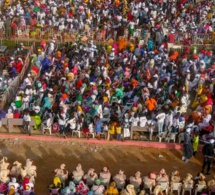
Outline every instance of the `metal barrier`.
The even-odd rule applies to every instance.
[[[12,83],[7,89],[4,93],[2,97],[1,102],[0,109],[3,109],[6,105],[12,101],[13,101],[14,97],[15,97],[18,90],[29,68],[30,64],[30,60],[31,56],[35,50],[35,43],[33,43],[31,47],[25,60],[24,65],[20,74],[14,79]]]
[[[172,44],[168,44],[168,50],[173,51],[183,52],[185,51],[187,47],[189,47],[191,48],[196,47],[200,50],[200,49],[213,50],[211,51],[215,50],[215,45],[213,44],[195,44],[189,45],[189,46],[188,45]]]

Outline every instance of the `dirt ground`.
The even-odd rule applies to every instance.
[[[74,170],[78,163],[81,163],[85,172],[90,168],[94,168],[98,173],[104,165],[109,167],[113,176],[121,169],[124,170],[127,177],[132,176],[138,169],[142,174],[142,176],[147,175],[148,172],[153,171],[158,171],[164,167],[169,175],[174,170],[179,170],[183,178],[188,171],[195,176],[201,169],[202,157],[201,152],[197,153],[196,157],[194,158],[187,164],[181,161],[182,151],[176,150],[145,148],[134,146],[103,145],[99,145],[77,142],[79,141],[63,142],[48,142],[38,141],[24,140],[18,139],[0,139],[0,156],[7,156],[10,163],[12,163],[17,160],[23,164],[25,164],[25,159],[28,158],[34,160],[35,164],[38,168],[38,176],[36,179],[36,194],[41,195],[48,194],[48,186],[52,180],[53,176],[53,170],[59,167],[60,163],[65,163],[70,173]],[[164,157],[157,157],[161,155]]]

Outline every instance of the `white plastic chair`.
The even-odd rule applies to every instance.
[[[176,138],[177,133],[170,133],[166,139],[167,142],[170,142],[172,140],[175,144]]]
[[[53,121],[53,117],[50,122],[50,124],[51,125],[47,126],[44,124],[41,125],[42,133],[43,135],[47,129],[48,130],[50,135],[52,134],[52,129]]]
[[[78,138],[82,137],[81,136],[81,131],[79,130],[73,130],[72,135],[72,137],[74,133],[77,133],[78,134]]]
[[[60,195],[59,190],[61,188],[49,188],[50,192],[50,194],[48,195]]]
[[[197,195],[198,192],[202,192],[202,190],[207,186],[205,185],[197,184],[195,189],[194,194]]]
[[[151,195],[152,193],[152,186],[153,188],[152,182],[144,182],[144,189],[149,189],[150,193]]]
[[[95,133],[94,132],[90,133],[92,132],[87,132],[86,135],[87,138],[89,138],[89,135],[92,135],[93,138],[95,138]]]
[[[172,194],[174,192],[172,191],[177,191],[178,195],[180,195],[181,190],[182,186],[182,183],[180,183],[172,182],[171,185],[170,190]]]
[[[180,142],[184,141],[184,133],[180,133],[178,136],[178,143],[182,143]]]
[[[187,190],[190,194],[191,195],[192,194],[193,186],[194,185],[191,185],[186,188],[183,188],[182,191],[182,195],[184,195],[184,194]]]
[[[52,124],[49,126],[43,125],[41,126],[42,130],[42,134],[44,134],[46,130],[48,130],[50,135],[52,134]]]
[[[169,182],[160,182],[162,181],[158,182],[158,183],[161,187],[163,190],[164,192],[165,190],[165,194],[168,195],[169,189]]]
[[[107,138],[107,133],[105,132],[101,132],[100,135],[102,138],[103,136],[106,141]]]
[[[161,141],[162,143],[162,139],[166,139],[166,138],[168,131],[163,131],[165,132],[162,132],[158,134],[157,133],[156,140],[158,137],[160,143]]]

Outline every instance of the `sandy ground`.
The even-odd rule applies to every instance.
[[[36,194],[41,195],[48,194],[48,186],[52,180],[53,176],[53,170],[59,167],[60,163],[65,163],[70,173],[74,170],[78,163],[81,163],[85,172],[92,167],[98,172],[102,169],[103,166],[109,166],[110,170],[113,175],[117,173],[119,169],[124,170],[127,177],[133,175],[138,169],[142,174],[142,176],[146,175],[149,171],[158,171],[164,167],[169,174],[174,170],[179,170],[183,178],[188,171],[194,175],[196,175],[201,169],[202,157],[201,152],[197,153],[197,156],[190,161],[187,165],[181,159],[182,151],[176,150],[149,148],[145,148],[134,146],[121,146],[112,144],[108,145],[99,145],[87,143],[82,143],[77,140],[69,142],[50,142],[29,140],[13,139],[4,139],[0,138],[0,156],[7,156],[10,163],[12,163],[17,160],[24,164],[27,157],[33,160],[38,168],[38,176],[36,180]],[[162,158],[158,157],[160,155],[164,156]]]

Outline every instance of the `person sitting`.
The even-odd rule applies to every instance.
[[[96,179],[94,184],[91,189],[91,191],[92,191],[94,195],[99,195],[103,194],[105,189],[104,185],[101,184],[101,180],[100,179]]]
[[[214,125],[212,120],[210,120],[209,123],[209,125],[205,127],[204,126],[200,132],[200,137],[206,134],[208,135],[208,134],[212,133],[214,129]]]
[[[72,182],[74,181],[70,181],[68,186],[64,188],[61,190],[61,194],[66,195],[74,195],[76,192],[76,187],[74,183]]]
[[[84,170],[83,172],[81,164],[78,164],[76,168],[77,169],[72,172],[73,174],[73,181],[75,184],[79,184],[79,183],[82,179],[82,178],[84,175]]]
[[[15,193],[18,192],[20,185],[17,181],[17,179],[16,178],[12,178],[12,181],[8,183],[9,194],[12,189]]]
[[[135,176],[132,176],[129,178],[130,184],[134,185],[135,191],[138,192],[141,184],[142,184],[142,181],[141,174],[138,170],[135,174]]]
[[[200,129],[201,130],[206,127],[209,126],[209,123],[212,117],[210,113],[208,113],[203,116],[203,121],[198,124],[198,125]]]
[[[117,188],[116,187],[116,182],[111,182],[108,188],[107,189],[104,193],[104,195],[119,195],[119,192]]]
[[[12,109],[8,109],[8,113],[6,114],[6,118],[14,118],[14,114],[12,113]]]
[[[71,115],[70,119],[67,121],[68,129],[72,136],[73,136],[74,132],[74,130],[75,130],[77,126],[77,122],[75,116],[73,115]]]
[[[27,174],[26,176],[23,180],[22,185],[20,189],[23,191],[25,191],[30,192],[34,190],[34,184],[30,182],[30,178]]]
[[[108,168],[106,167],[104,167],[100,173],[99,178],[100,179],[102,184],[107,187],[109,184],[111,178],[111,174]]]
[[[124,171],[120,170],[119,173],[114,176],[113,179],[116,183],[116,185],[117,189],[118,189],[122,190],[125,186],[126,178],[126,174],[125,176]]]
[[[165,169],[161,169],[161,170],[157,176],[156,181],[157,182],[169,182],[169,178],[167,174],[166,173]]]
[[[97,174],[93,168],[90,168],[87,173],[87,174],[84,175],[83,179],[86,180],[86,183],[89,187],[93,185],[96,179],[98,179],[98,175]]]
[[[210,191],[211,190],[215,188],[215,174],[213,174],[212,177],[213,178],[209,180],[207,184],[208,187]]]
[[[182,178],[180,176],[179,171],[173,171],[171,175],[171,182],[176,183],[178,183],[182,181]]]
[[[150,182],[154,188],[156,185],[156,173],[155,172],[151,172],[147,175],[149,176],[145,176],[143,179],[143,182]]]
[[[87,195],[89,191],[89,189],[87,185],[82,181],[80,181],[78,185],[76,187],[76,194],[79,195]]]

